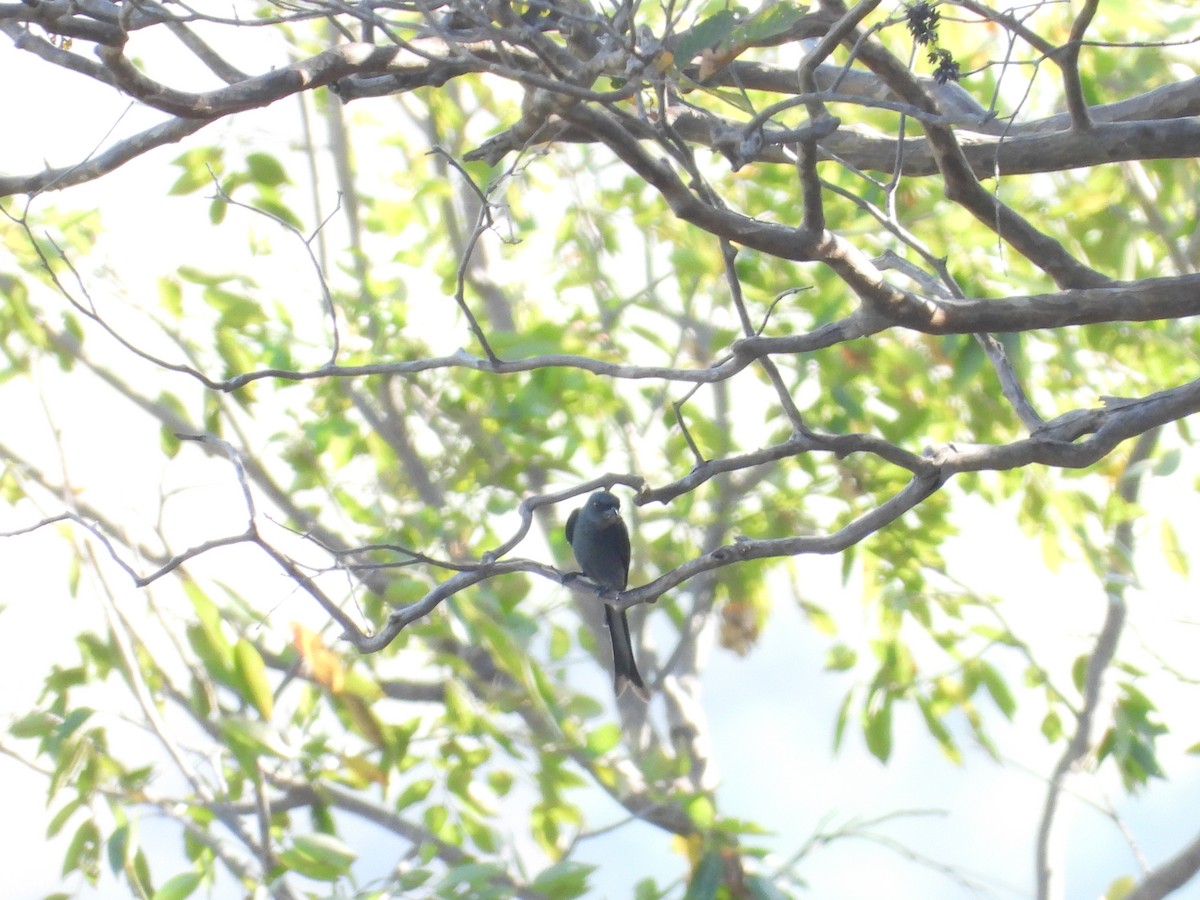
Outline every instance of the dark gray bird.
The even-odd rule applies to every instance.
[[[583,508],[572,511],[566,523],[566,537],[584,574],[600,585],[618,591],[626,589],[631,556],[629,533],[619,511],[620,505],[618,498],[606,490],[591,494]],[[626,613],[615,609],[606,603],[603,610],[612,645],[615,693],[619,696],[629,687],[643,700],[648,700],[649,696],[636,666]]]

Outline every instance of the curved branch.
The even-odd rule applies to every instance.
[[[928,334],[1012,333],[1110,322],[1170,320],[1200,314],[1200,275],[1170,276],[1108,286],[1061,290],[1053,293],[996,298],[929,298],[891,286],[868,260],[858,254],[844,261],[840,273],[884,322]],[[735,353],[744,354],[804,352],[807,335],[745,338],[734,345]]]
[[[0,3],[0,21],[18,23],[22,26],[35,25],[50,33],[70,38],[94,42],[100,45],[121,45],[127,36],[116,20],[106,21],[86,15],[73,14],[76,8],[75,3],[55,2],[20,2],[16,3]]]
[[[1200,872],[1200,837],[1199,835],[1173,857],[1150,871],[1134,889],[1125,895],[1125,900],[1159,900],[1183,886]]]
[[[309,58],[226,87],[203,93],[190,93],[171,88],[149,78],[126,57],[120,47],[98,47],[98,55],[122,90],[149,106],[185,118],[211,119],[250,109],[262,107],[297,92],[331,84],[343,78],[384,73],[406,53],[403,49],[360,43],[350,43],[334,47]],[[415,57],[423,68],[429,63],[426,59]]]
[[[925,131],[943,180],[945,196],[965,209],[1023,256],[1047,273],[1061,287],[1088,287],[1109,284],[1111,280],[1075,259],[1058,241],[1041,231],[983,187],[967,160],[952,129],[932,123],[925,123]],[[936,107],[903,63],[871,37],[859,43],[859,51],[865,64],[882,77],[901,99],[931,113],[936,113]]]
[[[1025,132],[1016,127],[1007,135],[984,134],[967,129],[956,132],[966,169],[976,178],[1053,172],[1131,160],[1187,159],[1200,155],[1200,118],[1192,117],[1105,123],[1095,122],[1087,132],[1037,130]],[[845,126],[819,143],[824,156],[841,160],[860,169],[895,174],[900,156],[899,175],[928,176],[939,174],[936,151],[927,138],[905,138],[901,154],[897,154],[896,138]],[[763,151],[761,161],[780,162]],[[771,140],[770,129],[764,132],[764,140]]]
[[[627,609],[637,604],[653,602],[669,590],[702,573],[744,561],[810,554],[828,555],[841,552],[894,521],[937,491],[945,482],[945,478],[932,463],[926,471],[915,476],[906,487],[883,503],[830,535],[744,540],[722,546],[702,556],[695,558],[641,587],[621,593],[617,599],[603,598],[617,609]]]
[[[1092,124],[1090,113],[1079,76],[1079,54],[1084,35],[1096,12],[1099,0],[1085,0],[1084,7],[1079,13],[1074,22],[1066,45],[1052,57],[1057,61],[1062,72],[1064,83],[1064,92],[1073,130],[1085,133],[1090,131]]]
[[[102,153],[95,154],[76,164],[46,170],[32,175],[16,176],[0,176],[0,197],[21,193],[32,194],[50,190],[59,190],[96,179],[115,170],[131,160],[157,147],[176,142],[202,129],[214,120],[175,118],[121,141]]]

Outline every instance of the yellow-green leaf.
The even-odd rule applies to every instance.
[[[266,675],[266,668],[261,656],[253,644],[241,638],[234,647],[234,656],[235,668],[242,685],[242,693],[255,707],[264,719],[269,719],[273,711],[273,694]]]

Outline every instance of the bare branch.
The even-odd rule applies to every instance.
[[[1126,900],[1159,900],[1182,887],[1200,872],[1200,836],[1198,836],[1167,861],[1151,870],[1132,891],[1125,895]]]
[[[1073,129],[1078,132],[1087,132],[1091,130],[1092,123],[1087,102],[1084,96],[1079,74],[1079,54],[1084,35],[1096,12],[1100,0],[1086,0],[1072,26],[1068,41],[1065,47],[1053,57],[1059,64],[1063,74],[1065,96]]]

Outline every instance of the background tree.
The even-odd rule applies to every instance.
[[[568,897],[593,889],[695,897],[787,896],[806,882],[820,846],[860,836],[981,892],[995,885],[887,833],[905,810],[766,835],[721,788],[712,752],[721,705],[705,702],[710,651],[748,654],[797,602],[835,690],[843,694],[832,735],[887,762],[917,722],[951,762],[1010,759],[1011,719],[1054,754],[1039,804],[1024,811],[1032,864],[1014,879],[1048,898],[1093,877],[1114,896],[1162,896],[1200,870],[1200,838],[1184,829],[1158,841],[1140,871],[1108,858],[1064,873],[1059,809],[1081,767],[1112,774],[1132,794],[1163,775],[1161,748],[1196,745],[1195,724],[1168,711],[1196,700],[1192,658],[1145,636],[1181,622],[1180,604],[1146,604],[1145,559],[1187,577],[1189,510],[1138,503],[1147,479],[1192,502],[1186,417],[1197,410],[1195,227],[1200,124],[1196,13],[1186,4],[1032,3],[1006,10],[978,2],[736,5],[721,3],[297,2],[205,10],[173,2],[0,5],[11,88],[37,95],[47,72],[68,72],[72,93],[38,102],[68,126],[94,102],[113,111],[99,145],[0,176],[5,222],[0,335],[12,408],[42,391],[42,413],[2,442],[8,547],[31,547],[54,524],[73,549],[64,580],[75,595],[70,658],[47,667],[34,707],[13,718],[3,749],[45,777],[70,879],[121,883],[140,896],[232,893]],[[635,536],[633,588],[612,601],[629,610],[652,702],[610,702],[600,597],[573,570],[561,523],[599,486],[623,491]],[[1019,573],[1020,593],[994,597],[961,550],[1024,558],[993,535],[1014,516],[1051,568]],[[775,719],[805,716],[806,701],[760,684],[740,696],[756,729],[743,737],[751,767],[767,765]],[[611,827],[673,859],[655,864],[589,846]],[[1086,564],[1097,576],[1094,596],[1064,597],[1056,566]],[[172,821],[182,853],[161,858],[146,849],[146,822]],[[846,594],[827,593],[809,556],[839,554]],[[1086,641],[1060,641],[1044,618],[1078,608]],[[790,765],[772,772],[783,790],[831,775]],[[39,124],[10,119],[9,143],[36,143]]]

